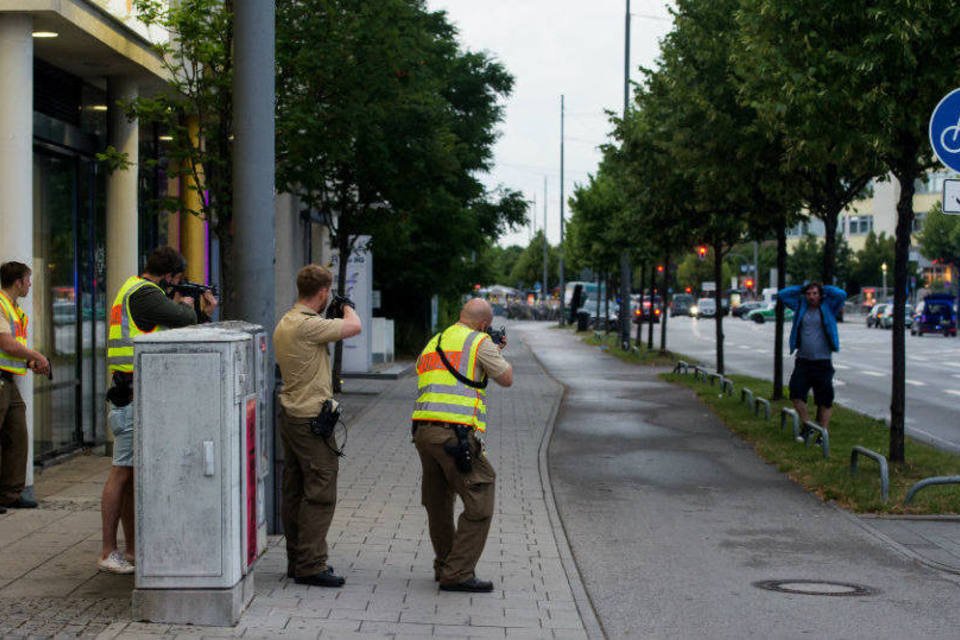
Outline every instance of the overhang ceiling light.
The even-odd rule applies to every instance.
[[[59,35],[57,32],[49,31],[34,31],[32,34],[33,38],[55,38]]]

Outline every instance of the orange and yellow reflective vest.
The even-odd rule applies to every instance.
[[[418,358],[417,365],[419,396],[412,416],[412,420],[435,421],[469,426],[480,432],[486,432],[486,408],[483,401],[486,390],[473,388],[461,382],[447,369],[436,350],[438,340],[442,337],[441,347],[449,363],[464,377],[480,383],[484,371],[477,360],[477,354],[482,341],[489,338],[488,334],[476,331],[459,323],[451,326],[430,340]]]
[[[135,292],[145,286],[151,286],[161,290],[159,286],[150,281],[137,276],[131,276],[120,288],[111,307],[109,328],[107,358],[107,365],[110,372],[118,371],[128,373],[132,373],[134,369],[133,361],[134,355],[133,339],[137,336],[153,332],[161,327],[155,327],[150,331],[141,331],[133,320],[130,310],[129,303],[130,296]]]
[[[15,340],[25,347],[27,343],[27,336],[28,318],[21,308],[8,298],[6,294],[0,291],[0,308],[11,327]],[[0,370],[17,375],[25,375],[27,368],[27,359],[13,356],[0,349]]]

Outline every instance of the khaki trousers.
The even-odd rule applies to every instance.
[[[309,420],[288,417],[281,410],[280,423],[280,432],[284,453],[281,515],[285,532],[289,567],[293,568],[296,577],[304,577],[321,573],[327,569],[328,549],[326,538],[335,510],[337,498],[337,478],[339,466],[339,459],[321,438],[310,433]]]
[[[15,383],[0,377],[0,505],[16,501],[24,489],[28,451],[28,438],[25,405]]]
[[[489,532],[494,508],[495,488],[495,472],[472,432],[469,436],[473,456],[473,470],[465,475],[457,469],[453,458],[444,449],[444,443],[456,443],[456,435],[453,429],[443,423],[431,422],[419,422],[414,437],[414,441],[422,463],[422,503],[427,511],[429,530],[435,554],[434,568],[435,576],[442,585],[456,584],[475,577],[475,569],[483,550]],[[454,505],[456,496],[460,497],[465,506],[454,528]]]

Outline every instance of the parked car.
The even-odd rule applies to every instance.
[[[700,298],[695,306],[691,308],[691,315],[695,317],[714,317],[716,314],[716,302],[714,298]]]
[[[746,320],[751,320],[759,324],[769,321],[775,322],[776,318],[776,305],[768,305],[761,308],[750,311],[746,316]],[[784,306],[784,321],[793,321],[794,313],[790,308]]]
[[[946,336],[957,336],[956,315],[953,308],[954,297],[947,294],[930,294],[917,305],[911,330],[911,335],[921,336],[925,333],[942,333]]]
[[[748,313],[754,310],[763,308],[766,304],[760,301],[759,301],[749,301],[741,304],[733,309],[731,313],[734,317],[738,317],[745,320]]]
[[[616,330],[619,326],[619,307],[617,303],[610,301],[609,306],[609,315],[603,316],[607,310],[607,306],[605,302],[601,301],[598,308],[598,301],[594,298],[587,301],[579,310],[589,312],[590,322],[591,326],[597,329],[605,329]]]
[[[892,329],[894,322],[894,306],[889,303],[880,318],[880,326],[885,329]],[[912,305],[906,303],[904,318],[906,328],[912,327],[913,321],[914,309]]]
[[[670,316],[673,317],[679,315],[686,315],[690,314],[690,308],[695,305],[695,300],[693,296],[685,293],[675,294],[672,299],[670,305]]]
[[[884,313],[888,305],[885,303],[876,303],[871,309],[866,318],[866,324],[867,328],[880,327],[880,321],[879,319],[882,313]]]

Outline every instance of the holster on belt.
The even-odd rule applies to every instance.
[[[462,473],[470,473],[472,470],[472,454],[468,437],[473,428],[462,425],[450,425],[456,435],[456,443],[448,443],[444,445],[444,451],[453,457],[457,469]]]
[[[129,405],[133,399],[133,374],[118,371],[114,371],[112,378],[112,386],[107,390],[106,395],[107,400],[115,407],[119,408]]]

